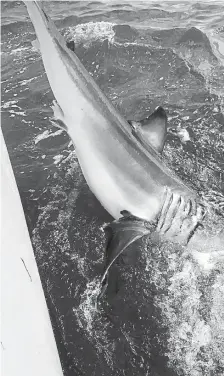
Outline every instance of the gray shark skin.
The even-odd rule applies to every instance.
[[[186,185],[169,169],[160,153],[165,142],[166,120],[165,112],[160,108],[146,120],[142,122],[142,131],[139,123],[126,121],[113,106],[100,89],[75,54],[66,45],[65,41],[51,20],[46,14],[40,1],[27,1],[25,3],[36,32],[44,65],[50,85],[56,100],[53,108],[55,119],[59,121],[62,128],[67,131],[73,142],[82,171],[89,187],[104,207],[112,216],[116,220],[122,217],[123,210],[129,213],[134,217],[149,222],[159,217],[166,195],[167,188],[175,196],[190,202],[196,208],[191,213],[195,217],[199,200],[196,193]],[[205,228],[194,232],[186,246],[191,250],[202,251],[207,250],[224,251],[223,236],[219,228],[212,234]],[[130,243],[130,231],[122,233],[123,238],[127,233],[126,245]],[[158,125],[158,133],[155,126]],[[141,229],[140,234],[145,233]],[[195,220],[200,221],[199,217]]]

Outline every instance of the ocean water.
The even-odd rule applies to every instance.
[[[152,244],[141,252],[134,250],[123,256],[113,268],[107,299],[102,302],[101,311],[95,308],[95,298],[98,288],[98,280],[103,268],[105,238],[102,226],[111,219],[88,189],[79,167],[74,148],[66,133],[53,126],[50,121],[53,96],[45,74],[40,54],[35,47],[35,34],[23,2],[3,1],[1,5],[1,52],[2,128],[15,174],[49,307],[65,375],[162,375],[221,376],[224,372],[224,330],[221,318],[223,296],[221,271],[203,275],[188,257],[168,248],[162,250]],[[160,104],[168,113],[168,135],[164,153],[171,168],[212,206],[223,221],[224,195],[223,164],[224,154],[224,6],[222,1],[162,1],[107,2],[95,1],[46,1],[46,9],[64,36],[75,48],[75,52],[103,91],[126,118],[136,120],[145,118]],[[209,311],[210,296],[214,296],[212,307]]]

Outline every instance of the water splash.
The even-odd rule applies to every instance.
[[[221,375],[220,370],[223,369],[224,340],[222,320],[224,308],[223,299],[223,280],[220,276],[224,269],[224,264],[220,260],[219,265],[214,268],[205,268],[194,261],[191,254],[184,248],[172,245],[168,243],[150,250],[150,256],[147,256],[146,271],[150,273],[150,278],[156,289],[157,293],[154,299],[154,303],[161,311],[162,318],[161,324],[167,331],[167,353],[169,366],[179,374],[195,376],[212,375]],[[221,328],[218,335],[217,328]],[[162,294],[158,292],[166,291]]]
[[[74,313],[79,326],[85,333],[96,350],[99,356],[103,356],[109,366],[109,367],[113,368],[114,362],[114,350],[116,346],[115,342],[109,338],[108,328],[109,324],[108,320],[103,316],[103,312],[99,309],[97,304],[97,300],[101,291],[101,280],[98,278],[94,278],[93,280],[87,283],[86,288],[81,296],[80,301],[78,308],[73,308],[73,313]]]
[[[91,22],[83,24],[80,24],[74,27],[69,27],[65,34],[65,36],[69,41],[73,40],[76,44],[83,44],[85,47],[89,47],[92,43],[97,41],[101,41],[101,42],[107,39],[111,43],[113,43],[115,34],[113,28],[115,24],[110,22],[100,21],[102,22]]]
[[[96,317],[97,313],[99,316],[99,312],[97,306],[97,299],[101,290],[101,283],[99,278],[95,278],[94,280],[87,283],[86,288],[80,299],[80,304],[78,308],[73,308],[73,312],[74,312],[77,318],[79,324],[81,328],[84,328],[88,333],[91,337],[93,334],[93,322]]]

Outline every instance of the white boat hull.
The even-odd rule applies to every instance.
[[[1,187],[2,217],[1,256],[1,322],[2,326],[1,337],[2,365],[2,375],[7,376],[63,376],[62,369],[51,324],[49,315],[34,255],[17,186],[7,151],[2,134],[1,135]]]

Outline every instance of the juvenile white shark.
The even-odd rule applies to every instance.
[[[196,216],[193,220],[195,229],[200,216],[199,211],[197,216],[197,195],[178,178],[166,165],[161,155],[166,136],[166,130],[167,118],[164,110],[160,107],[148,118],[140,123],[126,121],[113,106],[97,85],[75,54],[67,48],[66,42],[44,10],[40,1],[26,1],[26,5],[37,36],[44,65],[50,85],[56,100],[53,108],[55,117],[69,134],[75,146],[77,156],[84,176],[90,188],[107,211],[117,220],[121,217],[124,210],[133,216],[149,222],[155,219],[161,211],[167,189],[177,198],[173,205],[180,204],[180,197],[190,203],[187,207],[187,214]],[[206,231],[202,232],[198,231],[192,237],[187,246],[202,250],[206,245],[215,243],[218,250],[222,247],[221,234],[216,234],[212,240],[210,235],[205,236]],[[129,245],[135,237],[131,231],[127,231],[124,243]],[[142,230],[139,230],[139,236],[143,236]]]

